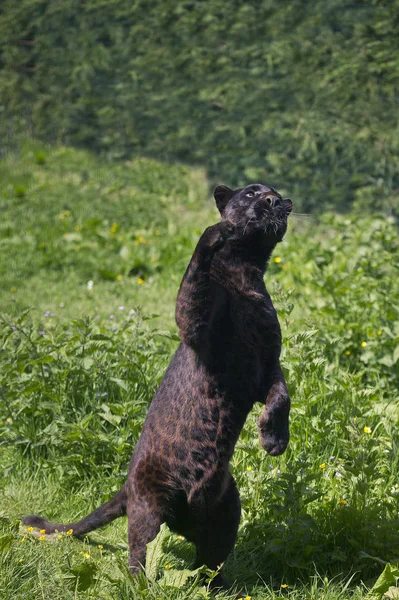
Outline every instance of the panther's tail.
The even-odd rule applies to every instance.
[[[64,524],[54,524],[39,516],[34,515],[30,515],[24,518],[23,523],[30,526],[36,527],[40,529],[44,529],[46,534],[50,534],[56,532],[64,532],[72,530],[73,536],[80,536],[109,523],[115,519],[126,514],[127,492],[126,485],[111,499],[84,518],[74,523]]]

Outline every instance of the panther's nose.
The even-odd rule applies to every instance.
[[[268,195],[264,195],[262,199],[263,199],[268,203],[271,208],[273,208],[281,204],[281,199],[275,196]]]

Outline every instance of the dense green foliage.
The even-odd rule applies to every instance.
[[[147,578],[132,581],[127,574],[126,524],[124,518],[84,540],[35,535],[20,526],[19,518],[33,511],[58,520],[82,516],[120,488],[147,408],[177,342],[172,310],[178,284],[202,228],[216,220],[214,209],[206,201],[206,181],[200,172],[143,159],[112,167],[85,152],[59,147],[51,149],[32,142],[0,163],[2,224],[0,271],[7,288],[0,291],[4,311],[0,329],[0,598],[32,600],[39,597],[57,600],[132,598],[179,600],[211,597],[189,568],[193,549],[183,540],[164,532],[152,549]],[[398,241],[395,223],[381,218],[324,215],[320,220],[291,217],[286,240],[276,248],[265,280],[279,313],[284,335],[283,363],[293,401],[290,445],[283,457],[271,458],[260,448],[254,422],[262,407],[255,407],[241,436],[231,464],[241,492],[243,512],[237,548],[226,565],[229,577],[238,581],[253,599],[362,600],[387,561],[396,561],[399,555],[399,397],[399,312]],[[399,572],[395,565],[386,569],[373,600],[380,600]],[[157,312],[161,317],[145,320],[137,305],[145,312]]]
[[[65,0],[55,3],[48,0],[4,0],[0,9],[0,77],[2,121],[1,134],[12,146],[15,133],[27,128],[45,140],[60,140],[102,151],[115,158],[137,154],[206,166],[211,179],[233,184],[257,180],[268,181],[291,195],[298,207],[309,212],[332,207],[344,211],[351,205],[390,212],[398,209],[399,136],[397,103],[399,75],[399,4],[398,0],[362,0],[350,3],[343,0],[324,2],[261,0],[220,2],[157,0],[111,0]]]

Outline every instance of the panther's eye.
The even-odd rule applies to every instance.
[[[249,191],[246,193],[246,197],[250,197],[251,198],[255,196],[255,193],[253,191]]]

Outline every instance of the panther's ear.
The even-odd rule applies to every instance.
[[[214,196],[216,203],[218,209],[221,215],[222,215],[229,201],[234,193],[234,190],[232,190],[226,186],[222,185],[217,185],[214,191]]]

